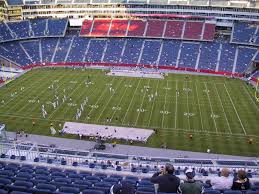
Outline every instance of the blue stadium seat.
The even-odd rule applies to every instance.
[[[56,191],[57,187],[56,189],[56,186],[49,184],[40,183],[36,185],[36,188],[41,190],[53,192]]]
[[[8,191],[4,190],[5,189],[0,189],[0,194],[8,194]]]
[[[11,164],[7,165],[4,167],[4,170],[8,170],[13,171],[13,172],[18,171],[18,167],[13,165],[9,165]]]
[[[117,166],[116,169],[116,171],[122,171],[122,167],[121,166]]]
[[[35,172],[36,175],[49,175],[49,172],[45,170],[41,169],[36,169]]]
[[[101,178],[96,176],[85,176],[85,178],[88,182],[89,181],[93,183],[102,181],[101,180]]]
[[[62,172],[55,172],[51,173],[51,175],[52,178],[62,177],[66,177],[66,174]]]
[[[0,177],[13,177],[14,176],[14,172],[10,170],[0,170]]]
[[[74,162],[73,161],[72,166],[76,166],[74,167],[78,166],[78,162]]]
[[[154,186],[150,187],[152,186],[141,187],[143,186],[139,187],[138,185],[137,190],[138,191],[150,192],[154,192]]]
[[[123,177],[119,175],[111,175],[110,178],[114,178],[120,181],[121,179],[122,181]]]
[[[47,163],[50,164],[54,163],[53,162],[53,160],[51,159],[47,159]]]
[[[242,194],[242,192],[238,190],[226,190],[225,189],[224,194]]]
[[[94,184],[94,187],[110,187],[114,184],[107,182],[98,182]]]
[[[78,180],[83,180],[84,177],[82,175],[78,174],[69,174],[68,177],[69,178],[73,181]]]
[[[147,180],[141,180],[138,185],[139,186],[152,186],[155,185],[151,182]]]
[[[61,160],[61,165],[66,165],[67,163],[67,161],[65,160]]]
[[[176,193],[170,193],[158,192],[158,194],[178,194]]]
[[[95,176],[100,177],[102,179],[106,178],[107,176],[107,174],[101,173],[96,173]]]
[[[50,173],[58,172],[62,172],[62,169],[58,168],[51,168],[50,171]]]
[[[29,192],[25,192],[17,191],[13,191],[9,194],[32,194]]]
[[[132,167],[131,170],[131,172],[137,172],[137,168],[136,167]]]
[[[142,191],[137,191],[136,194],[154,194],[154,192],[150,192]]]
[[[80,191],[80,189],[79,188],[71,187],[66,186],[68,187],[63,186],[59,188],[60,193],[61,192],[68,193],[78,194]]]
[[[116,178],[108,177],[110,178],[104,178],[103,181],[105,182],[109,182],[113,184],[119,183],[117,182],[120,181]]]
[[[3,186],[11,184],[13,182],[8,178],[12,178],[11,177],[5,178],[1,178],[0,176],[0,187],[4,187]]]
[[[256,191],[250,190],[246,191],[246,194],[259,194],[259,190],[254,190]]]
[[[94,190],[92,189],[87,189],[83,191],[82,194],[106,194],[102,191]]]
[[[206,190],[205,189],[204,194],[220,194],[222,193],[218,190],[210,189]]]
[[[255,184],[251,186],[252,188],[252,190],[259,190],[259,184]]]
[[[26,160],[26,156],[21,156],[20,159],[21,161],[25,161]]]
[[[26,168],[22,167],[19,171],[19,172],[24,173],[29,173],[31,174],[35,171],[34,170],[30,168]]]

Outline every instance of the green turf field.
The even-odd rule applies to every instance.
[[[147,144],[135,143],[138,145],[158,147],[166,143],[167,148],[207,152],[208,147],[214,153],[220,153],[236,155],[259,156],[259,104],[254,97],[254,90],[239,80],[217,77],[198,76],[170,74],[163,79],[149,79],[106,76],[103,70],[77,70],[60,68],[55,70],[47,69],[39,69],[28,72],[24,75],[0,89],[0,122],[6,123],[9,131],[24,130],[28,133],[50,135],[49,127],[51,122],[58,131],[65,121],[75,121],[75,114],[77,109],[87,96],[89,101],[78,122],[125,126],[132,126],[142,128],[158,129],[158,134],[152,135]],[[55,110],[50,103],[56,99],[55,95],[59,97],[59,105]],[[42,116],[41,107],[43,103],[48,114],[45,120]],[[61,102],[64,93],[72,99]],[[249,137],[253,139],[253,144],[246,143]],[[109,92],[110,85],[116,92]],[[149,98],[151,94],[155,96],[150,102]],[[189,134],[193,134],[193,139],[189,140]],[[111,122],[107,122],[107,117],[112,118]],[[55,89],[48,89],[52,84]],[[31,126],[34,121],[36,126]],[[89,80],[93,84],[88,84]],[[179,96],[176,91],[179,90]]]

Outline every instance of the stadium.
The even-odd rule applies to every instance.
[[[0,193],[23,194],[118,194],[130,194],[122,189],[127,184],[135,190],[132,194],[177,193],[188,194],[181,187],[188,182],[188,173],[192,173],[191,179],[201,183],[202,190],[197,193],[216,194],[259,194],[259,188],[259,38],[259,0],[0,0]],[[168,183],[161,184],[154,181],[154,176],[164,177],[167,173],[182,180],[177,190],[166,191],[163,187]],[[224,175],[227,168],[232,187],[217,189],[213,183]],[[235,180],[245,175],[250,182],[248,188],[234,189]],[[115,191],[117,186],[122,187],[119,191]]]

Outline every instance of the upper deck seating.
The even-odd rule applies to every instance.
[[[166,28],[164,36],[166,38],[175,38],[180,39],[182,34],[184,23],[185,22],[179,21],[168,21],[166,25]]]
[[[163,20],[159,19],[149,19],[145,20],[137,19],[100,19],[95,19],[93,20],[86,20],[83,22],[80,34],[81,36],[118,37],[128,37],[151,38],[181,39],[196,40],[212,41],[214,38],[215,28],[215,24],[199,21],[192,22],[192,21]]]
[[[214,39],[215,31],[215,24],[209,23],[205,23],[205,25],[203,35],[203,40],[212,40]]]
[[[163,37],[163,34],[165,26],[165,21],[161,20],[148,20],[147,23],[147,27],[146,36],[149,37]]]
[[[4,42],[6,40],[14,40],[15,38],[12,32],[8,27],[6,24],[7,23],[2,22],[4,23],[0,23],[0,42]]]
[[[68,21],[67,19],[48,19],[47,22],[48,29],[47,31],[47,35],[50,36],[58,36],[56,37],[64,36],[65,34],[65,32],[67,27]]]
[[[47,25],[47,19],[32,19],[34,20],[30,20],[32,31],[34,32],[34,36],[37,37],[44,37],[46,34],[47,29],[45,28],[47,28],[46,23]]]
[[[198,40],[202,39],[202,30],[204,23],[200,22],[186,22],[185,25],[184,33],[183,38],[186,39]]]
[[[16,35],[15,39],[20,39],[27,38],[31,36],[30,31],[29,21],[27,20],[23,21],[11,22],[8,22],[8,26],[12,32],[14,32]]]
[[[250,45],[255,45],[259,46],[259,25],[257,24],[252,24],[240,22],[236,23],[235,22],[232,30],[232,33],[231,42],[234,43]]]
[[[128,31],[127,36],[132,37],[143,37],[145,32],[146,25],[147,25],[146,21],[142,20],[130,20],[130,24],[128,28]]]
[[[23,1],[21,0],[7,0],[8,5],[22,5],[23,3]]]
[[[90,33],[91,36],[107,36],[110,28],[111,22],[111,20],[109,19],[102,19],[98,20],[94,20],[93,23],[94,21],[92,29]]]
[[[4,23],[4,22],[0,23],[0,42],[4,42],[23,39],[27,39],[43,37],[61,37],[65,36],[65,33],[67,28],[68,20],[66,19],[34,19],[32,20],[16,21],[8,22]]]
[[[112,36],[124,36],[126,35],[129,23],[129,20],[119,20],[113,19],[111,24],[111,28],[109,32],[109,35]]]

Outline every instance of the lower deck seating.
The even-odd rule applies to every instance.
[[[257,60],[259,56],[256,48],[240,46],[224,42],[195,42],[175,40],[165,40],[130,38],[84,38],[74,34],[61,38],[46,38],[23,41],[19,41],[4,43],[0,43],[0,56],[6,58],[15,63],[22,65],[57,62],[96,62],[130,64],[177,67],[185,69],[186,68],[201,70],[242,73],[248,68],[252,60]]]

